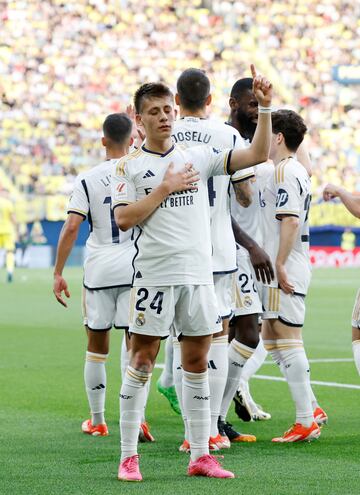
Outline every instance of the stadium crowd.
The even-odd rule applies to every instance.
[[[76,174],[97,162],[102,152],[98,143],[100,124],[107,113],[123,110],[130,100],[135,88],[144,81],[161,79],[173,86],[180,72],[190,66],[206,69],[211,81],[215,81],[213,113],[227,118],[228,110],[227,101],[231,84],[240,76],[246,75],[249,59],[255,60],[259,69],[270,75],[275,82],[280,97],[274,105],[287,105],[301,112],[310,130],[309,145],[314,162],[313,191],[316,200],[325,182],[341,182],[350,190],[360,190],[357,171],[360,166],[360,130],[355,127],[360,118],[360,108],[354,105],[356,90],[333,83],[332,68],[336,63],[360,65],[360,5],[343,0],[324,0],[317,2],[292,0],[288,2],[265,0],[221,1],[149,0],[93,0],[61,1],[22,0],[0,2],[1,31],[0,36],[0,72],[3,94],[0,115],[2,123],[0,134],[1,173],[5,174],[14,192],[30,197],[47,198],[71,193]],[[39,207],[34,209],[40,216],[47,213]]]

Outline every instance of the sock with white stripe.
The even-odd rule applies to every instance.
[[[128,352],[126,345],[126,337],[125,332],[122,340],[121,351],[120,363],[121,369],[121,376],[122,382],[123,382],[127,367],[128,367],[130,360],[130,349]]]
[[[261,336],[259,342],[255,350],[250,358],[246,362],[242,370],[241,376],[241,380],[247,382],[250,380],[253,375],[257,372],[264,362],[268,354],[265,348]]]
[[[289,386],[292,397],[295,403],[296,411],[296,422],[301,424],[306,427],[310,427],[314,420],[313,416],[312,399],[310,380],[310,376],[309,363],[304,349],[302,340],[290,339],[279,339],[272,341],[264,341],[265,346],[269,351],[275,361],[282,366],[282,370]]]
[[[151,373],[140,371],[128,366],[121,388],[120,395],[120,424],[121,446],[121,460],[137,454],[137,449],[139,430],[146,400],[146,384],[151,377]]]
[[[93,425],[96,425],[105,423],[104,415],[105,409],[106,383],[106,370],[105,366],[108,354],[100,354],[87,351],[86,355],[84,371],[84,378],[86,391],[91,413],[91,420]]]
[[[239,342],[234,338],[228,347],[228,375],[220,411],[220,416],[222,420],[225,420],[229,408],[239,384],[239,381],[242,375],[242,370],[248,359],[252,356],[254,349],[247,346]]]
[[[181,362],[181,346],[178,340],[174,336],[173,341],[173,369],[174,383],[179,404],[182,413],[182,417],[184,424],[184,439],[189,441],[189,435],[188,435],[186,415],[185,416],[184,408],[182,402],[182,389],[183,385],[182,384],[183,376]]]
[[[219,434],[217,425],[226,384],[228,371],[228,357],[227,353],[228,345],[228,338],[226,334],[225,336],[213,337],[208,355],[208,372],[209,376],[210,398],[211,421],[210,436],[215,437]]]
[[[210,410],[210,394],[208,378],[208,372],[198,373],[194,373],[183,370],[183,406],[187,422],[191,452],[191,460],[194,461],[200,457],[209,453],[209,448],[208,444],[210,435],[210,425],[211,421]]]
[[[360,340],[356,340],[352,342],[353,355],[354,357],[355,364],[359,374],[360,376]]]
[[[165,357],[164,368],[159,379],[161,386],[167,388],[174,386],[173,367],[173,345],[172,338],[173,337],[169,336],[166,341],[165,345],[164,354]]]

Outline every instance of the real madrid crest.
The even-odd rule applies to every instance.
[[[144,313],[138,313],[137,317],[135,321],[136,325],[139,326],[143,326],[145,324],[145,320]]]
[[[246,307],[250,307],[252,304],[252,298],[249,296],[245,296],[244,300],[244,304]]]

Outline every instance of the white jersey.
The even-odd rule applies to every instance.
[[[211,231],[212,253],[213,273],[217,274],[226,273],[230,273],[237,270],[236,265],[236,247],[231,224],[229,188],[229,177],[221,176],[223,177],[211,177],[208,181],[208,194],[211,218]],[[185,117],[175,122],[173,134],[172,136],[175,143],[179,143],[187,147],[192,147],[202,143],[220,149],[234,148],[237,149],[244,147],[243,140],[236,129],[220,121],[209,119],[204,119],[192,117]],[[233,180],[244,180],[249,177],[253,176],[253,168],[237,171]]]
[[[289,280],[295,287],[295,295],[306,295],[311,276],[311,268],[309,254],[309,232],[308,217],[311,199],[311,185],[309,176],[304,167],[294,157],[289,157],[276,165],[274,172],[268,179],[263,192],[262,219],[263,247],[270,257],[274,266],[279,248],[281,215],[291,215],[299,218],[299,227],[294,246],[287,260],[285,265]]]
[[[207,182],[210,176],[227,174],[231,154],[231,150],[220,151],[208,146],[199,146],[187,149],[174,144],[165,154],[151,152],[143,145],[139,150],[124,157],[114,169],[112,177],[112,196],[113,208],[132,203],[144,197],[161,184],[164,175],[170,163],[174,164],[174,171],[182,169],[186,163],[192,163],[200,176],[197,189],[170,194],[149,217],[140,224],[140,233],[135,243],[137,252],[134,262],[134,286],[205,285],[213,283],[211,253],[210,212],[207,189]]]
[[[84,266],[84,286],[89,289],[98,289],[131,285],[133,272],[132,261],[135,252],[133,240],[133,231],[121,232],[116,225],[111,205],[111,187],[110,182],[111,172],[119,159],[106,161],[77,177],[72,195],[69,202],[68,213],[75,213],[89,220],[90,233],[86,243],[87,253]]]

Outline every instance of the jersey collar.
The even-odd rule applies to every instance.
[[[175,147],[175,145],[172,145],[169,150],[168,150],[164,153],[163,154],[158,152],[152,151],[146,148],[145,145],[142,145],[142,150],[147,153],[156,155],[161,157],[165,157],[173,151]]]

